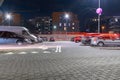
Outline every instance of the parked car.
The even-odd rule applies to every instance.
[[[25,37],[33,42],[33,43],[38,42],[37,39],[37,37],[35,35],[31,34],[27,28],[20,26],[0,26],[0,31],[6,31],[15,33],[24,37]]]
[[[31,40],[28,39],[24,37],[13,32],[4,31],[0,31],[0,44],[11,44],[15,43],[19,45],[21,45],[25,43],[32,43]]]
[[[52,42],[56,41],[55,40],[54,37],[50,37],[49,41]]]
[[[74,42],[79,43],[77,42],[81,42],[81,38],[83,37],[79,36],[76,36],[78,37],[74,37]]]
[[[46,37],[39,37],[42,38],[43,41],[48,41],[48,38]]]
[[[101,35],[98,33],[89,33],[85,34],[83,37],[82,35],[81,42],[82,44],[86,45],[90,45],[91,41],[91,38],[94,37]]]
[[[81,43],[85,45],[90,45],[91,41],[91,38],[93,37],[87,36],[83,36],[81,39]]]
[[[43,41],[43,39],[41,37],[37,37],[39,43],[42,43]]]
[[[94,46],[100,46],[100,47],[112,45],[111,46],[117,45],[115,46],[120,45],[120,37],[116,34],[103,34],[105,35],[101,35],[97,37],[93,37],[91,40],[91,45]]]
[[[75,37],[73,37],[69,40],[73,42]]]

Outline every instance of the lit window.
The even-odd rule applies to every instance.
[[[72,27],[73,30],[76,28]]]
[[[62,23],[59,23],[59,26],[62,26]]]
[[[66,31],[66,27],[64,27],[65,32]]]
[[[72,23],[72,25],[75,25],[75,23]]]
[[[115,22],[118,22],[118,18],[115,18]]]
[[[38,22],[36,26],[37,26],[38,28],[39,24]]]
[[[64,26],[66,26],[66,23],[64,23]]]
[[[71,25],[69,22],[69,27]]]

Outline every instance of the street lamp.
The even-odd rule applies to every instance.
[[[96,12],[98,15],[98,33],[100,33],[100,17],[102,12],[102,8],[100,8],[101,4],[100,5],[100,0],[98,0],[98,7],[96,11]]]
[[[65,18],[68,19],[69,18],[69,14],[65,14]]]
[[[65,27],[66,33],[66,39],[67,37],[67,29],[68,25],[67,27],[69,16],[70,18],[69,14],[66,13],[65,15],[66,25],[66,29]]]
[[[58,27],[54,25],[53,28],[56,29]]]
[[[12,17],[13,16],[9,13],[5,15],[7,21],[8,19],[9,21],[9,27],[10,25],[10,21]]]

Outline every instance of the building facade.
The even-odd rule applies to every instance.
[[[22,21],[22,17],[21,14],[15,13],[13,13],[12,16],[12,21],[13,21],[12,25],[19,26],[20,26]]]
[[[36,30],[36,32],[38,32],[40,34],[51,34],[52,32],[52,19],[49,17],[36,17],[36,18],[29,20],[34,26]]]
[[[58,33],[71,32],[79,32],[79,21],[76,14],[75,14],[71,12],[53,12],[52,15],[52,19],[53,29],[53,33]],[[67,17],[66,15],[67,13]]]

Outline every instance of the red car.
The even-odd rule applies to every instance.
[[[80,36],[76,36],[78,37],[74,37],[74,42],[78,43],[79,42],[80,42],[82,37]]]

